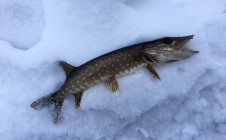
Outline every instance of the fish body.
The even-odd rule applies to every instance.
[[[63,68],[67,74],[65,82],[62,86],[57,92],[41,98],[32,103],[32,108],[38,109],[49,105],[53,105],[52,113],[54,122],[57,122],[62,105],[65,98],[68,93],[70,93],[74,95],[76,103],[75,107],[79,108],[83,93],[86,89],[96,84],[104,81],[109,90],[113,92],[119,90],[119,86],[116,77],[123,75],[136,70],[140,68],[145,68],[156,78],[160,79],[158,74],[152,66],[156,64],[160,64],[184,59],[189,57],[199,52],[187,49],[182,46],[194,37],[192,36],[176,37],[167,37],[159,39],[153,41],[145,42],[133,45],[113,51],[98,57],[87,62],[78,67],[74,67],[69,64],[62,62],[60,64]]]
[[[77,68],[74,68],[70,74],[69,73],[69,77],[68,82],[71,83],[70,89],[74,91],[75,92],[79,92],[83,91],[91,86],[92,86],[100,82],[105,81],[112,77],[122,76],[120,75],[126,74],[141,67],[145,64],[145,62],[142,58],[142,54],[141,52],[142,46],[136,46],[134,47],[130,47],[117,50],[99,57],[88,62],[84,64]]]

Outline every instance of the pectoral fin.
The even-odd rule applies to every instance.
[[[59,63],[60,65],[64,70],[67,76],[75,67],[63,61],[60,61]]]
[[[115,92],[119,90],[119,85],[115,77],[116,76],[112,77],[111,77],[107,80],[106,81],[106,86],[110,91]]]
[[[156,78],[160,80],[160,78],[158,74],[153,67],[149,64],[145,64],[145,66],[144,67]]]

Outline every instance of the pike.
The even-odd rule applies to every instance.
[[[198,53],[198,51],[194,51],[184,47],[184,45],[192,39],[193,39],[193,35],[178,37],[168,37],[162,38],[155,40],[141,43],[122,48],[108,53],[91,60],[89,62],[85,63],[78,67],[73,67],[73,66],[62,61],[60,61],[60,65],[62,66],[66,73],[66,79],[64,83],[58,91],[54,93],[47,96],[41,98],[35,101],[30,106],[35,109],[40,109],[46,106],[51,106],[51,110],[54,123],[58,121],[59,116],[63,102],[67,94],[70,93],[75,97],[75,107],[79,110],[83,92],[88,88],[102,81],[106,83],[106,86],[110,91],[115,92],[119,90],[119,85],[116,79],[116,77],[120,76],[141,68],[145,68],[152,75],[156,78],[160,80],[160,78],[158,74],[153,67],[153,65],[176,61],[185,59],[194,55]]]

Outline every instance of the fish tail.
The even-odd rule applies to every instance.
[[[55,123],[56,123],[59,117],[59,116],[62,106],[64,100],[64,96],[61,95],[60,92],[56,92],[47,96],[45,96],[33,102],[31,105],[32,108],[37,110],[41,109],[46,106],[50,107],[51,112],[52,114],[54,124]]]

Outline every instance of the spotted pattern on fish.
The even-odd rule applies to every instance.
[[[62,62],[60,64],[64,69],[67,74],[66,80],[60,89],[60,90],[50,95],[41,98],[33,102],[31,106],[35,109],[39,109],[43,107],[48,105],[52,106],[53,121],[57,122],[62,105],[65,98],[68,93],[74,95],[76,103],[75,108],[79,109],[83,93],[86,89],[96,84],[105,81],[107,88],[113,92],[119,91],[119,85],[116,79],[117,77],[134,71],[138,69],[143,67],[147,69],[154,77],[160,79],[158,74],[152,66],[152,64],[169,62],[177,60],[181,60],[191,56],[197,53],[197,51],[192,51],[188,49],[180,49],[182,45],[189,41],[188,40],[192,39],[193,35],[190,36],[180,37],[168,37],[138,44],[129,46],[121,49],[116,50],[98,57],[89,61],[78,67],[74,67],[69,64]],[[173,45],[176,45],[174,50]]]

